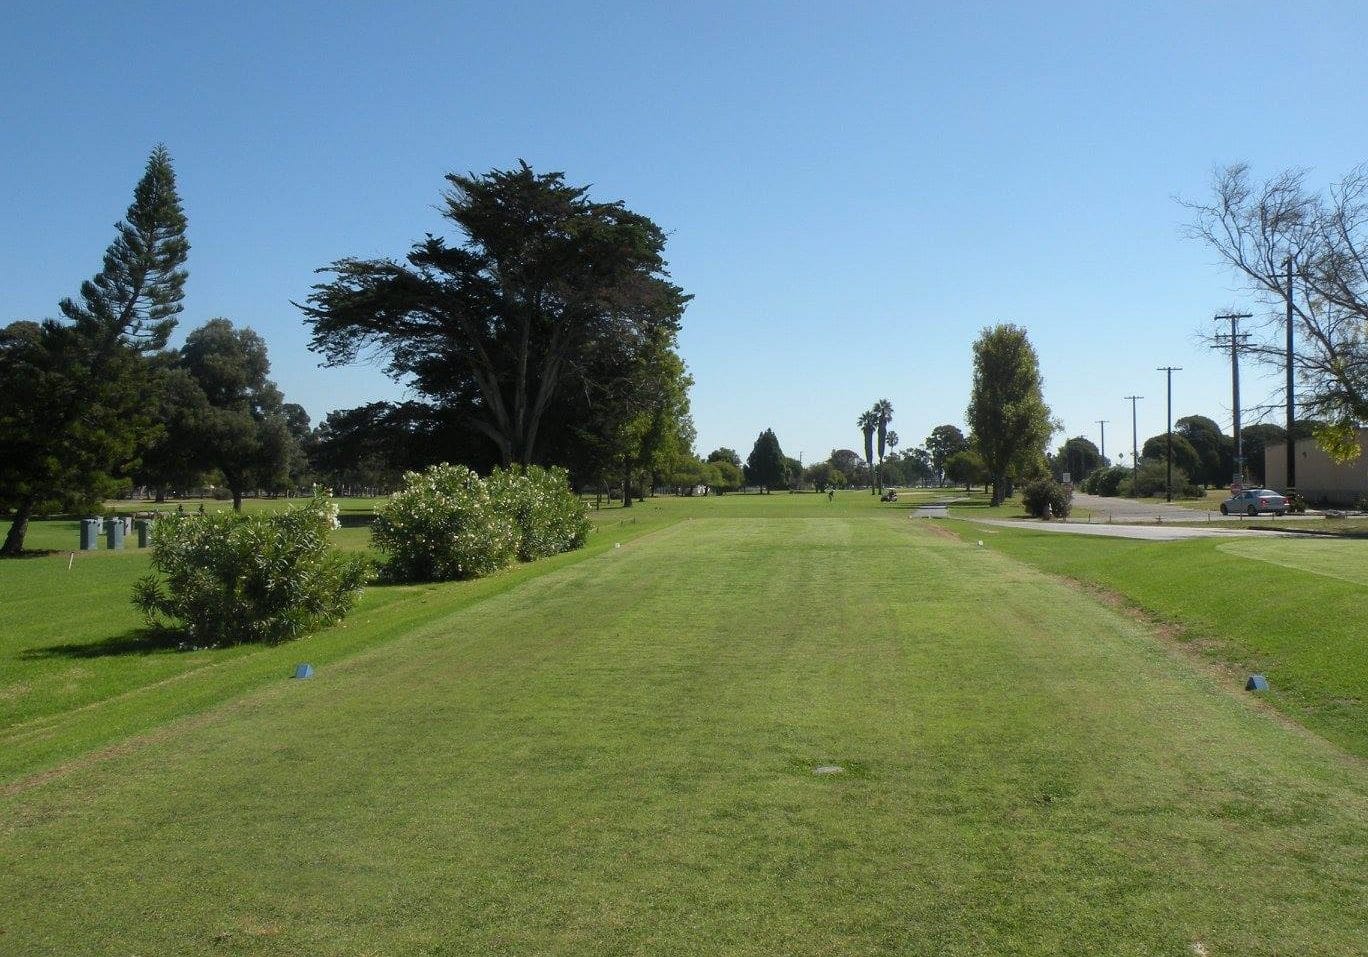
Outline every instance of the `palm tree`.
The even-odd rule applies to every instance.
[[[886,444],[891,456],[899,444],[899,436],[895,431],[889,430],[886,435]]]
[[[876,416],[877,422],[878,446],[878,457],[881,468],[887,447],[888,426],[892,419],[894,410],[888,399],[881,399],[876,402],[871,411]],[[877,484],[881,492],[881,475]]]
[[[857,425],[863,431],[865,455],[871,477],[871,494],[877,494],[875,488],[875,481],[873,473],[873,438],[879,422],[877,415],[872,409],[861,414],[857,421]]]

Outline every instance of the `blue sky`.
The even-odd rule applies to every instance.
[[[1176,364],[1174,416],[1199,412],[1229,425],[1229,364],[1196,341],[1215,311],[1250,304],[1211,252],[1183,238],[1180,197],[1203,199],[1215,165],[1245,160],[1264,176],[1294,165],[1324,184],[1368,159],[1363,4],[890,4],[776,3],[463,3],[9,4],[0,53],[0,322],[55,315],[57,302],[97,269],[152,145],[165,141],[175,161],[193,243],[182,333],[220,315],[266,336],[277,382],[313,415],[400,393],[377,369],[319,370],[297,309],[318,268],[339,257],[395,255],[443,223],[436,209],[443,173],[516,165],[562,170],[602,199],[620,199],[668,229],[673,276],[693,295],[680,345],[696,381],[692,399],[701,452],[726,444],[746,453],[760,429],[774,427],[787,453],[811,461],[860,442],[854,419],[878,397],[890,398],[905,446],[942,422],[963,423],[974,336],[997,321],[1025,325],[1041,356],[1048,400],[1070,434],[1096,435],[1106,418],[1108,453],[1130,446],[1129,394],[1140,394],[1140,438],[1164,430],[1163,377],[1155,367]],[[1246,371],[1246,402],[1259,402],[1272,384]]]

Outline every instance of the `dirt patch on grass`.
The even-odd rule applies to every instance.
[[[926,523],[916,526],[926,530],[936,537],[957,542],[962,542],[961,537],[949,529],[934,523],[934,520],[926,520]]]

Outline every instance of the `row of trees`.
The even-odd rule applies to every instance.
[[[228,319],[216,318],[189,334],[181,350],[156,355],[152,369],[158,389],[156,412],[160,427],[131,476],[134,483],[152,488],[161,502],[169,491],[196,487],[219,481],[231,494],[235,510],[240,510],[243,496],[256,489],[275,493],[303,488],[312,473],[307,454],[314,444],[307,413],[300,405],[285,403],[281,393],[269,376],[270,367],[265,341],[251,329],[236,329]]]
[[[892,404],[886,399],[879,399],[871,409],[859,415],[857,422],[864,439],[865,462],[871,476],[870,488],[871,494],[877,494],[882,491],[883,483],[882,479],[885,456],[888,451],[897,447],[899,440],[897,433],[890,431],[888,427],[892,420],[893,410]],[[874,462],[876,433],[877,441],[878,467]]]
[[[1226,486],[1235,473],[1236,446],[1234,437],[1223,433],[1215,420],[1199,415],[1189,415],[1176,420],[1171,442],[1175,489]],[[1052,473],[1057,480],[1067,472],[1075,482],[1083,483],[1096,473],[1113,466],[1111,460],[1103,457],[1096,445],[1085,436],[1068,438],[1049,458]],[[1164,492],[1163,468],[1167,463],[1170,436],[1163,433],[1146,438],[1139,452],[1139,462],[1118,470],[1114,478],[1098,481],[1103,494],[1134,494],[1129,471],[1150,472],[1159,477],[1158,493]],[[1286,442],[1286,430],[1277,425],[1261,423],[1241,429],[1241,443],[1244,454],[1244,477],[1247,482],[1262,483],[1265,472],[1266,447]],[[1293,427],[1296,439],[1308,439],[1315,435],[1322,424],[1312,420],[1298,420]],[[1139,494],[1150,494],[1154,481],[1141,475]]]
[[[1015,485],[1050,474],[1045,445],[1058,426],[1043,398],[1038,359],[1024,329],[1013,325],[1000,325],[983,330],[974,345],[973,381],[966,418],[971,430],[968,435],[952,423],[934,427],[921,446],[897,452],[898,436],[888,428],[894,410],[888,400],[881,400],[856,420],[864,440],[864,459],[852,450],[834,450],[827,461],[812,466],[804,476],[818,488],[866,484],[876,493],[886,485],[943,484],[947,481],[966,484],[988,483],[993,487],[993,504],[1000,504]],[[875,463],[876,435],[878,459]]]
[[[63,319],[15,322],[0,330],[0,445],[0,506],[12,513],[11,525],[0,553],[14,555],[21,553],[30,517],[48,511],[83,508],[105,496],[136,467],[140,453],[154,442],[161,427],[155,356],[164,348],[182,310],[187,255],[186,224],[168,151],[159,146],[152,154],[99,273],[81,285],[78,297],[60,302]]]
[[[2,552],[19,554],[32,515],[89,508],[131,481],[164,491],[219,480],[230,489],[237,507],[249,489],[282,490],[316,477],[342,487],[393,488],[404,471],[447,459],[485,470],[495,464],[557,464],[569,469],[578,486],[619,484],[624,498],[665,478],[737,487],[740,476],[694,457],[688,391],[692,383],[675,342],[688,296],[668,278],[661,227],[617,202],[597,202],[558,173],[540,174],[528,167],[448,177],[443,212],[459,233],[455,242],[429,235],[403,259],[341,259],[320,270],[328,276],[299,306],[312,332],[311,347],[330,366],[375,358],[417,398],[335,411],[314,431],[301,407],[287,403],[270,380],[265,344],[254,332],[217,318],[189,335],[178,351],[165,348],[182,308],[189,242],[170,155],[160,146],[152,154],[100,272],[60,305],[63,319],[12,323],[0,332],[0,507],[13,517]]]
[[[270,377],[266,343],[254,332],[217,317],[189,334],[179,350],[166,348],[183,308],[189,242],[170,156],[163,146],[153,151],[98,274],[82,285],[78,298],[60,302],[61,319],[15,322],[0,331],[0,373],[7,386],[0,398],[0,504],[12,516],[2,553],[20,554],[32,515],[94,508],[104,498],[131,484],[152,487],[161,501],[167,492],[222,483],[238,508],[249,490],[283,491],[304,486],[310,470],[308,453],[315,443],[304,408],[286,402]]]

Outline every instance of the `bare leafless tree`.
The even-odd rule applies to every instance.
[[[1245,163],[1216,170],[1209,203],[1183,203],[1194,214],[1188,233],[1216,251],[1244,280],[1252,294],[1271,308],[1265,338],[1251,340],[1247,351],[1269,365],[1283,369],[1287,360],[1279,332],[1288,299],[1288,261],[1292,270],[1292,311],[1298,343],[1293,359],[1299,405],[1307,417],[1330,423],[1316,433],[1328,450],[1342,458],[1358,454],[1352,426],[1368,421],[1368,163],[1354,169],[1322,193],[1307,187],[1307,170],[1287,170],[1260,184],[1253,181]]]

